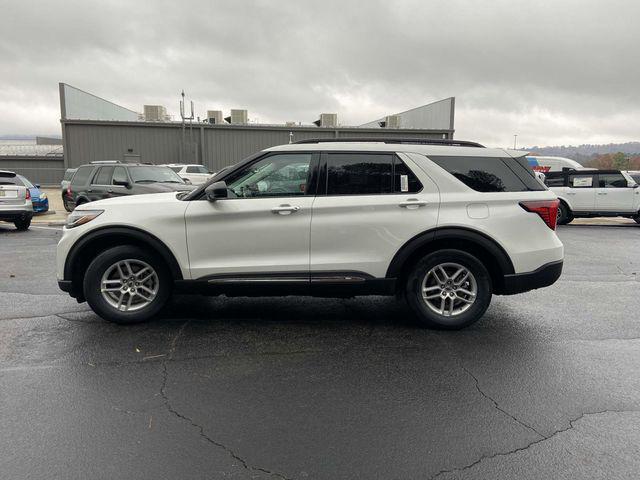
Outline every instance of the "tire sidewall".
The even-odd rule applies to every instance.
[[[147,253],[141,248],[133,246],[119,246],[107,250],[99,254],[90,264],[85,273],[83,284],[84,295],[91,308],[101,317],[112,322],[123,324],[130,324],[142,322],[151,319],[159,313],[166,303],[171,294],[172,280],[166,265],[154,255]],[[129,312],[118,311],[106,302],[100,290],[101,279],[105,271],[115,263],[127,259],[135,259],[144,261],[154,268],[158,276],[159,284],[158,292],[152,303],[140,310]]]
[[[482,263],[475,257],[463,251],[451,249],[434,252],[422,258],[416,265],[408,276],[405,288],[405,299],[416,315],[419,322],[427,327],[449,330],[453,330],[463,328],[479,320],[485,312],[490,303],[492,295],[492,285],[490,275]],[[467,268],[474,275],[478,290],[475,303],[466,311],[453,317],[445,317],[430,310],[423,300],[421,290],[423,278],[435,266],[443,263],[457,263]]]
[[[572,220],[572,217],[568,207],[565,203],[561,201],[558,207],[559,215],[557,220],[557,224],[562,225],[564,225],[568,223]]]

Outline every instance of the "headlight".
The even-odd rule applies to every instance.
[[[41,193],[40,198],[42,200],[46,200],[47,198],[47,197],[46,193]]]
[[[74,210],[67,218],[65,227],[69,229],[88,223],[105,211],[103,210]]]

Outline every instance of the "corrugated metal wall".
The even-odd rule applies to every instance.
[[[399,130],[365,129],[353,127],[325,128],[270,126],[222,126],[194,124],[192,131],[193,145],[191,149],[191,136],[187,127],[185,134],[185,147],[181,160],[182,130],[180,124],[168,123],[63,121],[66,166],[73,167],[97,160],[122,160],[127,156],[139,156],[140,161],[158,164],[171,163],[202,163],[213,171],[235,163],[258,151],[273,146],[289,143],[291,132],[293,141],[314,138],[358,137],[373,138],[387,137],[434,138],[452,138],[452,131]]]
[[[64,161],[61,156],[50,157],[34,156],[0,156],[0,170],[6,170],[13,171],[26,177],[34,184],[49,185],[58,185],[62,179],[65,172]]]

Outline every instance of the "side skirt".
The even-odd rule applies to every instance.
[[[368,295],[378,295],[391,296],[395,295],[396,279],[376,278],[361,272],[299,272],[266,273],[234,275],[216,275],[193,280],[175,280],[175,293],[190,294],[240,296],[310,296],[335,298]]]

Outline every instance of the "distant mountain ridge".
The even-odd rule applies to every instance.
[[[523,149],[529,151],[533,154],[538,155],[558,156],[572,159],[582,163],[590,160],[599,155],[608,154],[613,154],[619,152],[629,155],[640,155],[640,142],[629,142],[625,143],[614,143],[598,145],[594,144],[585,144],[577,146],[552,146],[542,147],[534,146]]]

